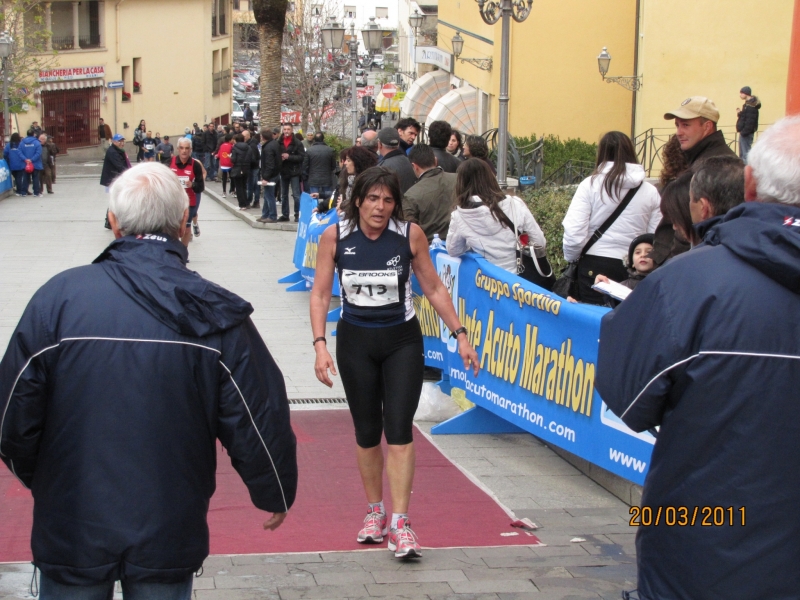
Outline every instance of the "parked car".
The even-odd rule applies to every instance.
[[[385,68],[384,67],[384,56],[382,55],[376,55],[372,57],[372,64],[381,69]]]
[[[364,87],[368,85],[368,76],[367,72],[363,69],[358,68],[355,72],[356,74],[356,83],[357,87]]]

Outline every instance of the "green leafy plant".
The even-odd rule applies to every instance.
[[[563,238],[564,232],[562,223],[577,186],[564,186],[562,187],[547,187],[523,193],[522,197],[528,205],[534,217],[544,233],[547,243],[547,256],[556,274],[558,274],[566,267],[567,263],[563,256]]]
[[[572,139],[562,140],[556,135],[547,135],[543,141],[543,174],[544,178],[570,160],[577,160],[594,162],[596,159],[597,143],[590,143],[580,139]],[[526,137],[514,137],[517,148],[530,147],[537,141],[538,137],[533,135]]]

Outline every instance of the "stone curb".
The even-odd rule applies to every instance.
[[[240,211],[237,204],[229,202],[227,198],[222,198],[221,193],[216,190],[206,187],[203,196],[208,196],[229,212],[249,225],[254,228],[269,230],[290,231],[297,231],[299,224],[292,222],[287,222],[271,224],[261,223],[256,220],[261,217],[261,209],[249,209],[246,211]]]

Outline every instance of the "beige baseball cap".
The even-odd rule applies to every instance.
[[[714,102],[708,98],[700,96],[693,96],[683,101],[678,109],[665,114],[664,119],[669,120],[679,118],[687,120],[702,117],[717,123],[719,119],[720,114]]]

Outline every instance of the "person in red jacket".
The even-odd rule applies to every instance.
[[[221,175],[222,187],[222,197],[226,198],[226,191],[231,169],[232,169],[231,153],[233,145],[232,143],[233,135],[229,133],[226,134],[223,142],[220,146],[217,155],[219,162],[219,170]],[[231,191],[233,191],[233,183],[231,179]]]
[[[170,168],[177,176],[189,199],[189,212],[186,227],[180,240],[187,248],[192,236],[192,221],[196,219],[199,206],[199,196],[204,190],[203,168],[199,161],[192,159],[192,141],[182,136],[177,143],[177,156],[173,156],[170,163]],[[197,231],[199,236],[199,227]]]

